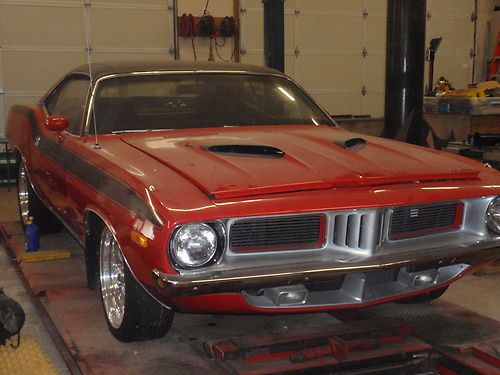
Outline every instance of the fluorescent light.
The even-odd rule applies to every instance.
[[[278,90],[284,94],[289,100],[294,101],[295,101],[295,98],[287,91],[283,88],[282,87],[278,87]]]

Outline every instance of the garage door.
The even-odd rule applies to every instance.
[[[76,0],[54,1],[32,0],[0,1],[0,134],[4,134],[5,118],[11,105],[18,103],[33,103],[41,96],[67,71],[86,62],[84,16],[85,12],[90,10],[90,20],[94,61],[130,59],[148,59],[170,58],[170,54],[173,17],[167,1],[163,0],[96,0],[88,1],[85,7],[83,1]]]
[[[444,37],[436,56],[434,79],[437,80],[440,76],[444,76],[452,82],[455,87],[464,87],[472,81],[473,69],[474,16],[474,0],[455,0],[451,1],[435,0],[427,0],[427,29],[426,34],[427,46],[431,38]]]
[[[286,0],[285,5],[285,65],[286,73],[293,77],[310,92],[332,114],[367,114],[377,117],[383,115],[384,105],[386,30],[387,0]],[[474,0],[428,0],[428,39],[442,35],[444,40],[436,62],[436,74],[445,75],[458,86],[463,86],[471,80],[472,72],[472,60],[469,54],[473,44],[473,23],[470,18]],[[263,8],[261,0],[242,0],[241,5],[242,41],[242,60],[251,63],[263,64]]]
[[[285,61],[286,73],[293,77],[302,85],[329,111],[336,114],[362,114],[382,115],[383,111],[385,56],[386,0],[355,0],[351,1],[337,0],[324,1],[320,0],[295,0],[285,2]],[[260,27],[258,31],[250,30],[247,25],[263,25],[263,13],[262,2],[258,0],[242,0],[242,45],[244,49],[242,59],[246,62],[263,64],[263,33]]]

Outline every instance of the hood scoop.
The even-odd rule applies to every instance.
[[[354,151],[358,151],[367,146],[369,144],[368,143],[365,139],[361,138],[353,138],[346,141],[345,142],[345,148]]]
[[[285,154],[285,152],[277,148],[271,146],[261,145],[235,144],[228,144],[224,145],[218,145],[204,146],[203,148],[210,152],[227,155],[236,156],[255,157],[278,158],[282,158]]]
[[[369,142],[362,138],[349,138],[351,139],[343,140],[337,140],[333,142],[337,145],[341,147],[355,152],[360,150],[367,146]]]

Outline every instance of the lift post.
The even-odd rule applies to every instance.
[[[263,0],[264,8],[264,44],[265,66],[284,72],[285,68],[284,49],[284,0]]]
[[[423,102],[424,79],[425,43],[426,17],[426,0],[388,0],[387,35],[386,78],[385,93],[385,127],[383,137],[397,139],[419,145],[421,137]]]

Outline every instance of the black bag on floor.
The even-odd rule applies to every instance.
[[[5,345],[6,340],[18,334],[18,341],[17,345],[11,345],[15,348],[19,345],[20,339],[20,333],[25,321],[25,313],[21,306],[15,301],[7,296],[4,292],[2,288],[0,288],[0,345]]]

